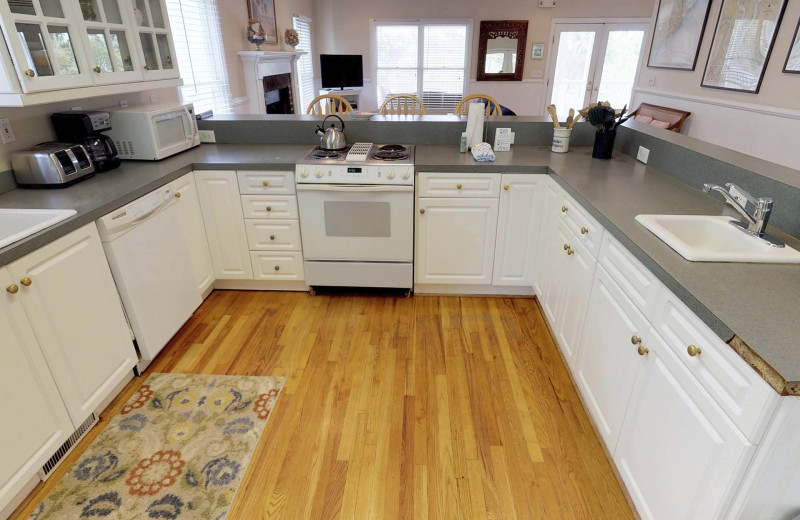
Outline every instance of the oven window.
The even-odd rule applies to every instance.
[[[328,201],[324,201],[324,216],[326,236],[331,237],[391,237],[391,219],[390,214],[391,206],[389,202]]]

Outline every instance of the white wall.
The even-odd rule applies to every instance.
[[[795,148],[800,127],[800,75],[783,73],[782,70],[800,14],[800,2],[789,0],[764,77],[759,94],[753,94],[718,90],[702,87],[701,83],[722,0],[712,0],[711,10],[701,46],[695,71],[674,71],[646,67],[650,46],[648,41],[645,59],[634,95],[634,107],[645,102],[691,111],[692,115],[684,127],[683,134],[789,167],[800,170],[800,157]],[[653,16],[657,12],[658,2],[653,7]],[[647,84],[654,79],[654,85]]]

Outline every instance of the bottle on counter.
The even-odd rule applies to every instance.
[[[466,153],[468,148],[467,143],[467,134],[468,133],[464,132],[461,134],[460,145],[460,153]]]

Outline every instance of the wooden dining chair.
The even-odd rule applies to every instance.
[[[455,109],[454,114],[459,115],[468,115],[469,104],[475,102],[481,102],[486,104],[486,116],[501,116],[502,112],[500,104],[490,96],[482,94],[474,94],[466,97],[461,100]]]
[[[379,113],[385,115],[426,115],[426,109],[422,101],[416,96],[408,94],[398,94],[390,96],[384,101],[379,110]]]
[[[307,110],[307,114],[327,115],[328,114],[343,114],[353,112],[353,109],[349,102],[343,97],[333,94],[326,94],[317,97],[310,103]]]

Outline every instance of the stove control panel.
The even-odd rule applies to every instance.
[[[414,185],[414,168],[410,165],[366,165],[358,166],[351,163],[349,164],[317,165],[300,164],[296,165],[296,183],[301,184],[377,184]]]

